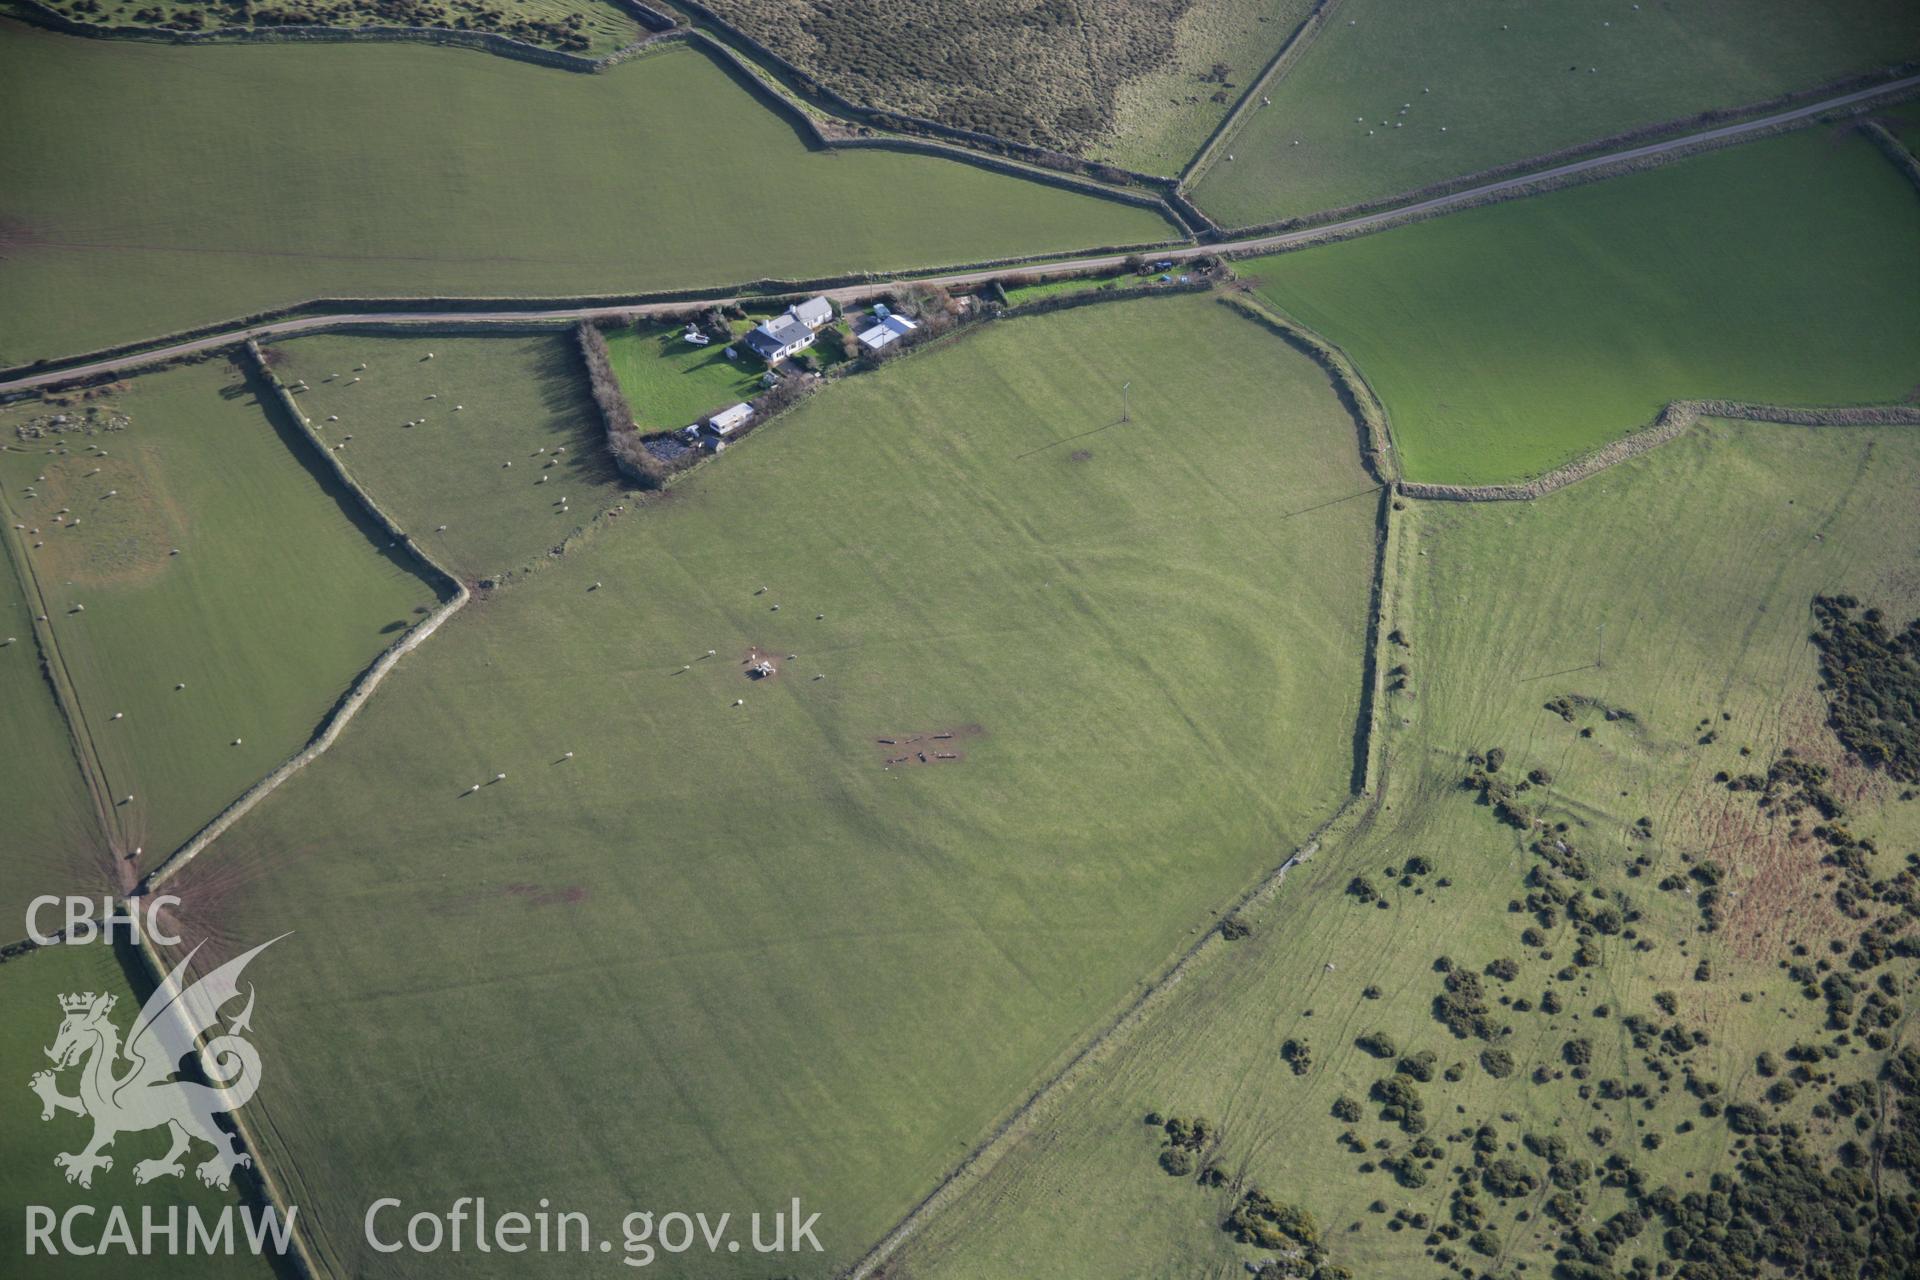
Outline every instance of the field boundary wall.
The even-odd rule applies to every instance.
[[[1712,109],[1643,126],[1382,197],[1269,222],[1225,228],[1223,235],[1239,238],[1309,229],[1454,194],[1503,180],[1645,144],[1680,138],[1701,130],[1721,127],[1911,76],[1920,63],[1908,62],[1876,73],[1857,75],[1736,107]],[[1808,117],[1766,130],[1749,132],[1723,139],[1703,139],[1698,147],[1681,147],[1661,155],[1623,162],[1620,167],[1601,167],[1565,177],[1496,193],[1495,198],[1511,198],[1516,192],[1530,194],[1598,176],[1609,176],[1721,146],[1744,142],[1820,122],[1818,117]],[[1473,203],[1447,205],[1447,212],[1474,207]],[[1866,110],[1864,103],[1835,110]]]
[[[1396,488],[1403,496],[1436,501],[1523,501],[1537,499],[1672,441],[1705,417],[1764,423],[1810,426],[1920,425],[1920,405],[1895,405],[1801,408],[1720,400],[1676,400],[1667,404],[1653,424],[1525,483],[1485,485],[1450,485],[1401,480]]]
[[[258,345],[250,339],[240,345],[240,362],[271,389],[280,411],[284,411],[335,477],[354,495],[368,515],[425,568],[428,580],[449,597],[379,655],[341,699],[309,744],[243,793],[145,877],[141,892],[150,892],[173,876],[281,785],[325,752],[402,658],[430,638],[444,622],[472,599],[469,588],[430,556],[353,478],[339,459],[318,439],[294,398],[269,367]]]

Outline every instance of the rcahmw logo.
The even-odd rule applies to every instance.
[[[112,1016],[118,1000],[112,994],[70,993],[59,997],[63,1018],[46,1056],[54,1065],[31,1076],[28,1087],[40,1098],[43,1122],[68,1114],[93,1121],[92,1136],[78,1150],[56,1154],[53,1161],[69,1182],[91,1190],[96,1174],[113,1170],[112,1148],[120,1136],[165,1130],[167,1149],[131,1165],[134,1184],[185,1176],[184,1159],[209,1146],[213,1152],[193,1167],[198,1180],[210,1188],[229,1189],[235,1169],[252,1164],[237,1136],[221,1131],[213,1117],[242,1106],[257,1091],[261,1070],[260,1054],[244,1036],[251,1026],[256,993],[248,983],[244,1007],[223,1021],[222,1009],[240,997],[240,978],[249,963],[278,937],[228,961],[195,982],[186,977],[198,946],[172,971],[142,1007],[124,1040]],[[26,1207],[26,1254],[231,1252],[238,1243],[254,1251],[286,1252],[297,1210],[289,1208],[284,1222],[270,1205],[250,1215],[233,1205],[204,1215],[197,1206],[143,1207],[138,1232],[123,1207],[72,1206],[63,1215],[46,1206]],[[177,1078],[188,1058],[195,1060],[208,1083]],[[74,1093],[62,1092],[63,1077],[74,1080]],[[241,1232],[234,1231],[233,1215],[241,1217]]]

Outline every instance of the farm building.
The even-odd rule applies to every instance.
[[[709,430],[716,436],[727,437],[750,419],[753,411],[747,403],[742,402],[733,405],[712,415],[709,420]]]
[[[888,313],[879,319],[878,323],[858,334],[857,338],[861,345],[870,351],[881,350],[918,327],[917,323],[897,314]]]
[[[816,331],[831,322],[833,318],[833,307],[826,297],[822,295],[808,299],[790,308],[787,314]]]
[[[749,350],[770,365],[791,357],[811,346],[815,339],[815,331],[788,312],[763,323],[747,334],[743,341]]]

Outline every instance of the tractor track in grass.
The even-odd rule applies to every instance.
[[[1142,252],[1155,261],[1183,262],[1209,256],[1271,253],[1370,233],[1412,221],[1523,194],[1543,184],[1552,187],[1570,180],[1604,177],[1622,167],[1683,155],[1814,120],[1827,113],[1920,89],[1918,74],[1760,117],[1587,158],[1392,208],[1312,227]],[[67,383],[110,377],[139,368],[239,344],[347,325],[446,325],[561,324],[584,320],[620,320],[734,304],[765,304],[771,295],[749,294],[735,287],[706,297],[654,302],[543,307],[536,301],[484,310],[421,309],[323,313],[234,328],[133,353],[0,380],[0,397]],[[906,282],[950,288],[986,283],[1010,272],[1039,277],[1064,276],[1122,268],[1131,254],[1111,253],[1015,267],[974,268],[833,287],[818,291],[843,305],[889,292]]]

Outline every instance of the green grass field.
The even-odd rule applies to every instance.
[[[0,29],[0,80],[10,84],[10,126],[0,144],[0,290],[12,302],[0,324],[0,363],[63,355],[322,296],[597,294],[911,268],[1172,238],[1174,230],[1160,213],[1008,177],[963,163],[883,151],[808,152],[793,128],[699,53],[673,49],[591,76],[409,44],[179,47],[75,39],[9,25]],[[209,120],[272,122],[227,130]]]
[[[102,868],[105,844],[99,832],[97,815],[75,755],[74,746],[51,687],[44,677],[34,634],[36,608],[10,564],[18,531],[8,530],[6,548],[8,560],[0,563],[0,661],[0,722],[8,727],[0,737],[0,811],[8,814],[6,840],[0,843],[0,917],[8,943],[24,936],[26,905],[36,896],[74,892],[100,894],[116,883]]]
[[[738,360],[728,360],[720,343],[698,348],[680,339],[685,326],[657,327],[643,323],[606,335],[609,354],[642,431],[670,430],[685,427],[716,410],[760,394],[764,364],[746,352]],[[826,339],[815,345],[824,359],[833,342]]]
[[[363,1196],[485,1194],[497,1205],[548,1196],[608,1220],[637,1207],[762,1211],[797,1195],[822,1214],[823,1257],[682,1259],[689,1273],[822,1275],[859,1253],[1069,1047],[1340,803],[1351,769],[1376,513],[1349,420],[1312,364],[1209,298],[1186,296],[991,324],[952,343],[836,384],[547,568],[469,607],[405,662],[332,750],[264,803],[172,884],[229,939],[280,933],[315,978],[261,1032],[289,1072],[263,1093],[272,1160],[313,1222],[324,1262],[352,1274],[412,1274],[438,1259],[374,1257],[360,1243]],[[781,671],[755,683],[743,664],[756,645]],[[1118,385],[1131,378],[1131,421],[1119,425]],[[469,1273],[507,1262],[466,1255]]]
[[[103,402],[127,417],[125,429],[42,438],[29,453],[14,436],[19,426],[60,410],[31,401],[0,412],[0,427],[16,447],[0,454],[0,472],[13,522],[24,523],[27,563],[45,603],[58,656],[77,694],[82,725],[102,765],[119,846],[145,849],[144,869],[171,851],[251,784],[301,748],[350,684],[434,596],[397,553],[382,553],[345,490],[325,477],[263,413],[257,387],[220,361],[143,375]]]
[[[136,1185],[131,1172],[136,1161],[163,1155],[168,1141],[162,1132],[124,1133],[113,1146],[114,1168],[96,1173],[91,1190],[69,1184],[52,1161],[56,1153],[80,1151],[92,1132],[88,1121],[62,1112],[43,1123],[38,1100],[26,1088],[28,1077],[50,1065],[42,1050],[54,1042],[63,1017],[58,998],[68,993],[112,991],[120,1000],[111,1018],[124,1035],[130,1028],[147,987],[143,980],[137,991],[109,946],[95,944],[43,948],[0,964],[0,1016],[9,1032],[0,1042],[0,1074],[12,1095],[0,1112],[5,1118],[0,1134],[9,1157],[0,1164],[0,1198],[10,1211],[0,1216],[0,1252],[16,1261],[20,1275],[109,1280],[131,1274],[183,1278],[251,1276],[263,1280],[273,1274],[269,1262],[249,1256],[153,1256],[132,1258],[117,1249],[103,1257],[25,1255],[25,1205],[45,1206],[60,1215],[77,1205],[94,1205],[95,1214],[75,1219],[75,1235],[84,1244],[98,1243],[111,1204],[124,1207],[138,1239],[142,1208],[151,1208],[163,1223],[169,1210],[197,1209],[209,1221],[226,1206],[240,1203],[236,1193],[208,1189],[192,1173]],[[58,1079],[62,1094],[77,1092],[73,1071]],[[208,1150],[200,1145],[191,1158],[205,1159]]]
[[[1239,1193],[1164,1174],[1144,1112],[1207,1116],[1220,1126],[1215,1159],[1238,1185],[1258,1185],[1317,1216],[1334,1260],[1358,1276],[1440,1277],[1450,1273],[1425,1253],[1427,1228],[1403,1230],[1370,1203],[1448,1223],[1452,1165],[1472,1162],[1466,1135],[1485,1122],[1497,1132],[1492,1154],[1521,1161],[1544,1186],[1524,1198],[1479,1197],[1504,1252],[1487,1259],[1456,1242],[1455,1255],[1484,1274],[1549,1274],[1561,1232],[1542,1204],[1554,1190],[1523,1136],[1558,1137],[1589,1162],[1622,1156],[1655,1186],[1700,1193],[1748,1147],[1682,1083],[1688,1072],[1720,1086],[1719,1102],[1756,1102],[1772,1082],[1756,1074],[1756,1055],[1812,1039],[1836,1045],[1824,1084],[1763,1112],[1800,1123],[1822,1160],[1856,1129],[1822,1102],[1833,1084],[1873,1077],[1888,1054],[1820,1031],[1825,1009],[1783,971],[1796,943],[1845,970],[1826,945],[1862,928],[1837,913],[1819,847],[1712,780],[1716,771],[1764,771],[1784,748],[1833,766],[1854,827],[1885,849],[1870,872],[1890,875],[1920,832],[1920,815],[1881,777],[1847,764],[1824,722],[1807,608],[1814,593],[1849,590],[1903,620],[1920,608],[1910,548],[1886,530],[1912,523],[1920,439],[1910,428],[1810,429],[1712,423],[1653,453],[1532,504],[1411,504],[1400,514],[1388,619],[1408,643],[1382,660],[1407,667],[1411,686],[1382,702],[1388,777],[1378,812],[1291,875],[1246,942],[1216,948],[1166,1004],[967,1196],[933,1219],[898,1268],[918,1280],[1100,1274],[1227,1277],[1261,1255],[1219,1229]],[[1599,938],[1599,963],[1560,977],[1580,942],[1565,917],[1536,945],[1519,937],[1536,919],[1512,910],[1542,859],[1460,786],[1468,753],[1500,746],[1514,779],[1537,767],[1552,777],[1533,793],[1595,870],[1591,886],[1640,913],[1623,933]],[[1465,1068],[1462,1079],[1419,1086],[1440,1155],[1426,1187],[1409,1189],[1373,1163],[1406,1153],[1412,1141],[1367,1099],[1372,1082],[1393,1070],[1354,1044],[1372,1031]],[[1442,955],[1473,971],[1502,956],[1520,963],[1513,981],[1484,980],[1516,1069],[1501,1081],[1479,1066],[1480,1039],[1456,1039],[1433,1015]],[[1721,929],[1701,934],[1692,897],[1656,887],[1709,855],[1727,868]],[[1711,1038],[1683,1056],[1634,1050],[1624,1020],[1639,1014],[1664,1027],[1656,994],[1674,992],[1677,1023]],[[1579,1224],[1592,1231],[1625,1203],[1617,1190],[1586,1182]],[[1566,722],[1542,704],[1574,692],[1632,712],[1632,721],[1579,710]],[[1664,1263],[1658,1220],[1616,1255],[1617,1275],[1636,1254]],[[1592,1040],[1591,1076],[1583,1083],[1561,1055],[1574,1037]],[[1310,1068],[1296,1075],[1279,1052],[1289,1038],[1307,1042]],[[1367,875],[1384,896],[1372,907],[1345,892],[1353,876]],[[1609,1077],[1647,1093],[1611,1100],[1592,1089]],[[1417,854],[1433,867],[1402,888],[1398,869]],[[1356,1122],[1330,1114],[1341,1095],[1364,1103]],[[1911,959],[1892,965],[1904,991],[1914,983]],[[1337,1141],[1350,1128],[1367,1148],[1354,1153]],[[1893,1047],[1915,1041],[1907,1019]]]
[[[381,336],[334,334],[298,338],[270,349],[274,371],[289,388],[304,380],[307,389],[294,394],[303,411],[359,484],[450,572],[469,581],[506,575],[539,560],[622,500],[624,491],[607,455],[598,413],[585,391],[585,376],[571,334],[563,332],[512,336]]]
[[[1166,64],[1121,81],[1114,93],[1113,121],[1109,134],[1090,149],[1089,154],[1139,171],[1169,176],[1178,174],[1312,7],[1304,0],[1195,0],[1175,21],[1172,55]],[[1228,69],[1224,80],[1212,77],[1216,63]]]
[[[1672,398],[1726,398],[1807,405],[1900,401],[1920,382],[1920,210],[1911,186],[1866,139],[1807,131],[1701,156],[1656,170],[1474,210],[1337,244],[1236,264],[1266,299],[1345,348],[1385,402],[1408,479],[1466,483],[1514,480],[1538,474],[1647,423]]]
[[[1442,181],[1713,108],[1743,105],[1920,56],[1920,11],[1894,0],[1845,0],[1813,6],[1789,0],[1722,0],[1704,5],[1587,0],[1551,5],[1505,0],[1434,6],[1413,0],[1345,0],[1333,21],[1269,93],[1273,105],[1254,110],[1193,191],[1197,203],[1225,226],[1248,226],[1392,196]]]

